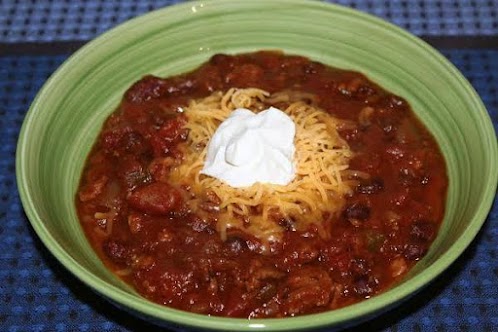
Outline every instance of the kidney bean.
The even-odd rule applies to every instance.
[[[179,208],[182,202],[182,198],[179,190],[165,183],[156,182],[151,184],[141,187],[132,192],[130,196],[127,199],[130,206],[145,213],[156,214],[167,214]]]

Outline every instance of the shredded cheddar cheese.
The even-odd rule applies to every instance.
[[[225,93],[216,92],[204,99],[192,101],[183,111],[188,120],[186,126],[189,131],[187,142],[181,147],[185,157],[180,164],[172,169],[166,181],[188,187],[193,197],[189,203],[193,210],[199,210],[198,206],[207,191],[212,191],[216,196],[217,211],[216,226],[222,239],[226,239],[228,229],[236,229],[249,234],[260,240],[263,245],[280,240],[285,229],[305,230],[314,225],[321,237],[327,238],[327,229],[330,225],[332,218],[340,212],[344,204],[345,195],[350,194],[355,183],[344,175],[348,167],[352,152],[347,143],[338,135],[337,128],[342,122],[309,103],[310,96],[289,92],[282,92],[271,95],[265,91],[253,88],[246,89],[231,89]],[[295,146],[296,150],[295,156],[296,176],[292,182],[286,186],[259,183],[243,188],[233,188],[219,180],[199,173],[203,166],[208,143],[219,125],[234,109],[243,107],[257,112],[276,103],[285,107],[279,106],[296,124]]]

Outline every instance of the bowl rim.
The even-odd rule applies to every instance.
[[[193,1],[173,5],[144,14],[122,23],[93,39],[65,60],[44,84],[34,99],[24,119],[19,136],[16,152],[16,176],[20,198],[31,225],[45,246],[59,262],[75,276],[98,293],[115,302],[154,319],[192,327],[222,330],[287,330],[291,327],[296,330],[323,327],[328,325],[344,323],[358,317],[365,317],[404,299],[417,291],[441,274],[448,266],[454,262],[473,240],[482,226],[491,207],[495,195],[498,178],[498,173],[492,174],[491,185],[486,188],[479,208],[457,241],[423,273],[415,276],[401,287],[396,287],[372,298],[340,309],[316,314],[285,318],[251,319],[218,317],[196,314],[166,307],[141,299],[105,282],[87,271],[65,251],[46,227],[31,198],[31,189],[27,179],[28,174],[26,165],[23,160],[29,140],[29,130],[34,124],[33,118],[39,108],[43,107],[43,100],[45,95],[52,93],[51,88],[67,69],[84,57],[95,47],[117,35],[139,26],[143,22],[153,17],[172,15],[190,10],[194,6],[208,5],[227,6],[245,1],[219,0],[215,2]],[[387,30],[394,32],[415,45],[436,60],[472,97],[475,111],[484,125],[482,129],[490,145],[490,166],[498,166],[498,154],[497,141],[492,139],[494,131],[490,117],[477,93],[472,86],[454,66],[434,48],[419,38],[400,28],[375,16],[336,4],[299,0],[254,0],[252,4],[277,3],[292,4],[327,11],[334,11],[355,19],[360,19]]]

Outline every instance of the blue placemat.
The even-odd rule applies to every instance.
[[[67,56],[13,56],[0,58],[0,271],[0,331],[136,331],[153,330],[152,326],[114,307],[94,293],[63,268],[43,246],[31,228],[20,203],[15,181],[15,150],[17,137],[25,114],[34,96],[46,79]],[[361,326],[359,330],[367,331],[497,331],[498,322],[498,204],[495,198],[494,207],[478,237],[459,259],[446,272],[413,298],[384,315]],[[498,50],[443,50],[444,54],[463,72],[480,94],[492,118],[496,131],[498,124]]]
[[[152,10],[184,1],[178,0],[134,0],[128,1],[104,0],[0,0],[0,41],[7,42],[17,42],[75,40],[87,40],[130,18]],[[382,1],[364,0],[330,0],[326,2],[336,3],[355,8],[381,17],[418,35],[434,36],[483,35],[489,36],[498,34],[498,0],[441,0],[437,1],[429,0],[386,0]]]

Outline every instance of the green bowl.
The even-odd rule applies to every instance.
[[[478,95],[456,68],[434,49],[416,37],[384,21],[347,8],[312,1],[284,0],[222,0],[218,1],[190,2],[156,11],[130,21],[106,33],[84,46],[64,63],[46,83],[35,99],[24,121],[17,148],[17,177],[20,195],[27,215],[39,237],[58,260],[84,283],[120,306],[160,323],[220,330],[294,330],[327,326],[342,326],[374,314],[400,302],[434,279],[457,258],[473,239],[484,221],[494,197],[497,183],[497,141],[490,119]],[[425,258],[419,262],[403,282],[383,294],[339,310],[293,318],[252,320],[211,317],[174,310],[149,302],[109,272],[97,257],[85,237],[76,215],[74,199],[85,159],[106,118],[117,106],[125,90],[135,81],[146,74],[165,76],[181,73],[194,68],[216,53],[237,53],[261,49],[280,49],[290,54],[299,54],[332,66],[360,71],[385,88],[407,99],[416,113],[435,136],[447,161],[449,185],[445,218],[438,236]]]

